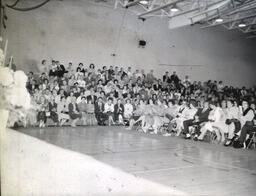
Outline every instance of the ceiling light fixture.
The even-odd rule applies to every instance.
[[[176,12],[180,10],[176,7],[173,7],[169,10],[172,12]]]
[[[241,28],[246,27],[246,24],[245,23],[241,23],[237,26]]]
[[[139,1],[140,4],[147,5],[149,2],[146,0],[143,0]]]
[[[218,23],[224,22],[223,21],[223,19],[222,18],[218,18],[214,21]]]

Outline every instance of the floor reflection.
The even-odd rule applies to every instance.
[[[256,183],[256,168],[256,155],[254,150],[239,150],[218,145],[201,142],[188,141],[181,138],[165,137],[154,135],[150,135],[133,131],[128,131],[121,127],[81,127],[73,128],[69,127],[53,128],[41,129],[37,128],[21,129],[19,131],[60,147],[75,151],[92,156],[98,160],[123,170],[162,184],[170,186],[175,186],[181,190],[188,192],[198,193],[209,193],[223,195],[230,195],[235,190],[243,195],[248,195],[248,190],[254,191],[254,186]],[[233,179],[242,180],[247,183],[238,183]],[[203,185],[207,187],[208,192],[204,190]],[[231,184],[235,185],[231,190]]]

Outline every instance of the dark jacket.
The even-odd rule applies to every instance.
[[[194,115],[199,117],[199,121],[201,122],[205,122],[208,121],[208,117],[209,115],[210,109],[208,109],[203,112],[203,108],[199,108],[201,109],[198,109],[197,113]]]
[[[124,108],[123,104],[117,105],[119,104],[115,104],[114,107],[114,119],[115,121],[118,120],[118,116],[120,113],[123,117],[124,110]]]
[[[100,113],[103,113],[104,109],[104,105],[102,102],[101,104],[98,102],[96,102],[95,105],[95,113],[96,115]]]

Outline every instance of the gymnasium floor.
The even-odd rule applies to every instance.
[[[75,127],[77,128],[66,127],[58,128],[50,127],[45,129],[34,128],[20,129],[18,131],[63,148],[91,156],[99,161],[141,178],[183,191],[189,195],[215,195],[250,196],[255,195],[256,177],[256,150],[235,149],[218,145],[201,142],[188,141],[181,138],[171,137],[165,137],[158,135],[151,135],[128,130],[122,127]]]

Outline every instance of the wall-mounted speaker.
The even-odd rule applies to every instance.
[[[143,49],[146,45],[146,41],[144,40],[139,40],[139,47],[143,47]]]

